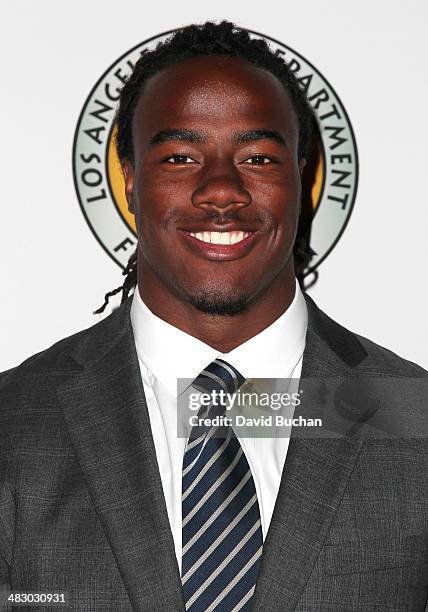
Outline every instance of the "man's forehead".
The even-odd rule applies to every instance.
[[[269,81],[277,86],[281,91],[282,85],[275,75],[264,68],[258,66],[243,58],[224,55],[202,55],[181,60],[164,67],[146,81],[145,88],[161,82],[165,82],[175,86],[195,82],[200,88],[211,81],[229,83],[234,81],[241,86],[244,81],[248,82],[258,80]]]
[[[202,128],[201,122],[214,127],[219,126],[219,120],[223,123],[232,120],[254,120],[254,127],[288,127],[292,127],[297,120],[290,97],[282,84],[274,75],[243,60],[237,58],[204,56],[178,63],[164,69],[149,79],[145,84],[134,114],[134,123],[140,131],[143,126],[148,127],[155,123],[158,130],[173,125],[180,126],[180,122],[195,121]],[[170,125],[161,125],[164,120]]]

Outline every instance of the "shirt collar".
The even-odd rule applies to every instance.
[[[130,313],[131,321],[138,357],[155,377],[175,396],[177,395],[177,378],[194,379],[202,370],[218,356],[229,362],[246,378],[284,378],[289,377],[304,351],[308,317],[306,303],[296,279],[296,289],[293,301],[285,312],[268,327],[228,353],[223,354],[201,341],[163,320],[150,311],[141,298],[137,286],[134,293]]]

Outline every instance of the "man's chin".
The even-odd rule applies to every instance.
[[[233,316],[240,313],[247,307],[249,300],[248,296],[243,294],[237,295],[229,295],[211,292],[188,295],[189,301],[195,308],[204,313],[213,315],[226,316]]]

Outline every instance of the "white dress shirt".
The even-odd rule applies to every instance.
[[[287,311],[265,329],[228,353],[223,354],[196,338],[168,323],[153,314],[141,299],[138,288],[134,292],[130,316],[139,362],[166,505],[174,542],[178,565],[181,572],[182,542],[181,494],[182,480],[182,463],[186,442],[185,438],[177,436],[177,378],[195,379],[202,370],[218,356],[234,366],[246,379],[261,378],[292,378],[297,385],[300,377],[307,327],[307,310],[305,301],[297,281],[294,299]],[[240,442],[249,463],[254,480],[260,510],[263,539],[266,537],[278,492],[289,443],[289,437],[240,437]]]

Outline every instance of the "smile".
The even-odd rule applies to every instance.
[[[227,245],[232,245],[241,242],[250,235],[250,232],[238,231],[227,231],[223,232],[213,231],[202,231],[197,233],[189,232],[191,236],[205,243]]]
[[[258,241],[261,235],[259,231],[230,230],[228,231],[208,231],[202,230],[194,232],[186,230],[182,230],[178,232],[182,237],[187,245],[193,252],[197,256],[214,261],[229,261],[241,258],[248,254],[253,248]]]

